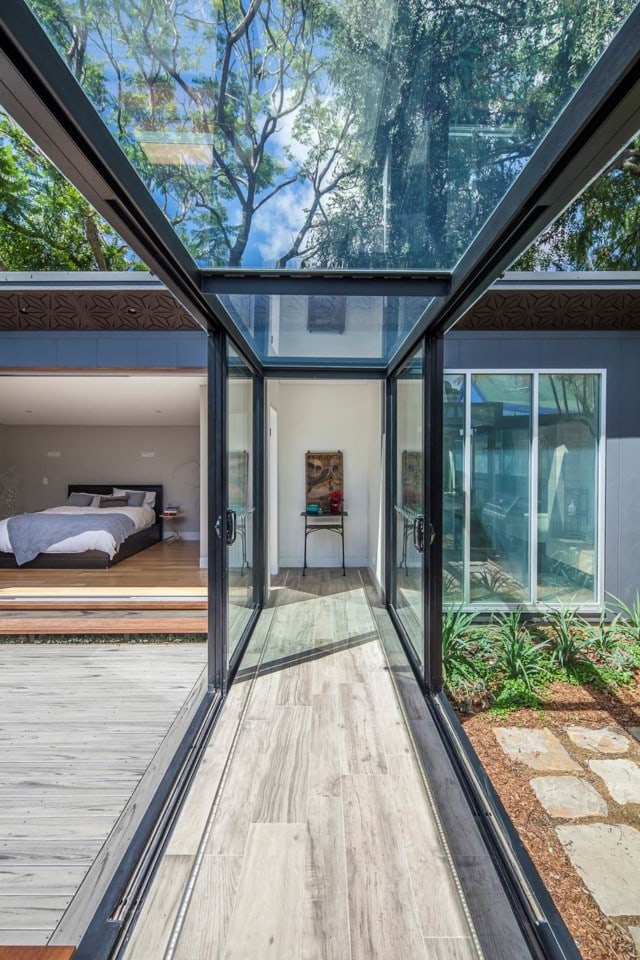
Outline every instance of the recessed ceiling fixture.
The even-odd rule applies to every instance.
[[[156,415],[157,414],[161,414],[162,412],[162,410],[155,410]]]
[[[130,314],[136,314],[137,312],[138,311],[134,308],[131,307],[127,309]]]
[[[24,411],[27,414],[32,414],[33,412],[32,410],[28,409]]]

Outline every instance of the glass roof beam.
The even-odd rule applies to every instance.
[[[454,270],[450,295],[443,301],[431,303],[410,335],[389,363],[389,373],[401,364],[427,329],[445,333],[467,311],[502,273],[602,171],[640,129],[640,6],[636,6],[552,126],[527,164],[499,203]]]
[[[206,296],[222,294],[277,295],[360,296],[444,297],[449,294],[451,287],[451,274],[446,272],[424,273],[379,271],[355,272],[299,271],[292,272],[268,271],[253,272],[233,271],[202,272],[201,289]]]
[[[0,103],[66,177],[113,227],[167,287],[205,330],[223,326],[257,369],[261,368],[260,360],[242,335],[225,309],[218,301],[208,302],[201,293],[198,267],[72,74],[62,63],[59,55],[27,4],[20,0],[4,0],[0,17]]]

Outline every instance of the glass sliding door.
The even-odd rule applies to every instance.
[[[223,522],[226,546],[227,584],[227,661],[232,664],[257,604],[256,572],[260,565],[255,563],[255,514],[258,490],[257,481],[260,472],[256,469],[255,443],[260,426],[254,423],[256,382],[252,371],[230,344],[227,348],[226,421],[226,511]]]
[[[392,573],[391,604],[413,650],[417,664],[424,668],[425,551],[428,540],[426,527],[424,498],[425,490],[424,410],[425,362],[424,349],[422,345],[407,361],[394,378],[395,402],[395,428],[392,518]]]

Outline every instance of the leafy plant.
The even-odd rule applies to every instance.
[[[495,636],[496,644],[496,656],[494,667],[497,673],[506,680],[521,681],[528,691],[545,679],[547,662],[544,642],[532,643],[529,632],[521,623],[521,611],[518,610],[500,615],[495,618],[496,630]]]
[[[597,624],[590,624],[583,620],[583,628],[590,637],[593,650],[602,662],[608,662],[620,647],[620,635],[618,625],[620,618],[619,612],[613,619],[608,620],[606,610],[602,610]]]
[[[565,606],[561,608],[549,610],[546,615],[548,628],[551,635],[552,645],[551,656],[552,660],[559,668],[570,672],[578,666],[589,662],[585,652],[593,643],[593,637],[583,630],[584,623],[578,615],[574,608],[570,606]]]
[[[522,709],[541,709],[543,704],[541,700],[522,679],[507,680],[493,702],[491,713],[495,715],[503,714],[513,710]]]
[[[637,592],[632,606],[627,605],[620,599],[610,594],[620,610],[619,617],[622,616],[627,619],[620,619],[618,626],[620,633],[633,643],[640,644],[640,596]]]
[[[469,681],[478,675],[478,665],[473,655],[474,642],[469,630],[475,618],[475,614],[466,612],[459,605],[449,608],[444,614],[442,624],[442,656],[443,678],[446,684],[450,686],[456,676]]]

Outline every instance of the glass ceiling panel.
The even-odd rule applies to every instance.
[[[430,302],[427,298],[399,297],[274,295],[234,295],[219,297],[224,306],[263,362],[274,364],[296,360],[352,361],[356,364],[366,364],[384,366],[424,312]]]
[[[487,0],[481,4],[447,0],[256,0],[244,5],[235,0],[30,0],[30,6],[200,267],[451,270],[635,3],[631,0]]]

